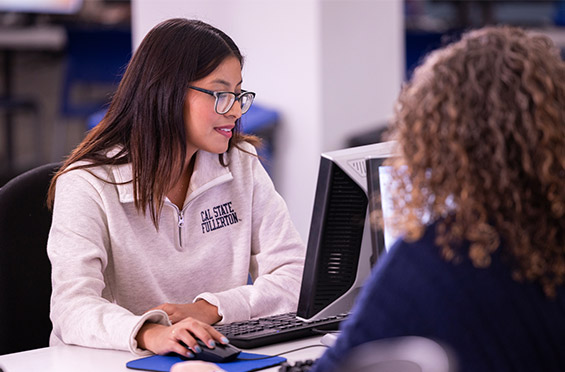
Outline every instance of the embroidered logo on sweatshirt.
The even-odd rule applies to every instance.
[[[203,234],[235,224],[239,222],[236,212],[232,208],[232,201],[216,206],[211,209],[207,209],[200,212],[202,222],[201,226]]]

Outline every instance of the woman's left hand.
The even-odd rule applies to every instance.
[[[182,362],[174,364],[169,372],[226,372],[216,365],[208,362],[196,361],[188,361],[186,362]]]
[[[182,304],[176,304],[166,303],[153,308],[165,311],[168,314],[170,321],[174,324],[188,317],[191,317],[207,324],[214,324],[221,320],[221,317],[219,316],[217,307],[204,300],[199,300],[194,303]]]

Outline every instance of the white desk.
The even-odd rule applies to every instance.
[[[132,372],[126,366],[127,362],[137,358],[130,353],[123,351],[95,349],[75,346],[57,346],[9,354],[0,356],[0,367],[5,372],[111,372]],[[258,348],[246,350],[247,352],[273,355],[301,347],[312,345],[322,345],[319,341],[321,337],[315,337]],[[291,363],[298,360],[313,359],[317,358],[325,351],[325,347],[320,346],[282,355]],[[275,366],[264,371],[278,371],[279,367]]]

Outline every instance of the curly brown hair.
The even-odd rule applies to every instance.
[[[392,222],[410,241],[421,237],[428,223],[436,220],[436,241],[446,259],[458,261],[466,254],[476,267],[489,267],[492,253],[500,247],[512,266],[514,279],[539,282],[547,296],[554,296],[556,287],[565,283],[565,64],[549,38],[506,26],[485,28],[468,32],[459,41],[431,53],[415,72],[413,78],[402,90],[395,109],[395,116],[389,137],[398,140],[401,157],[393,162],[397,182],[393,188],[399,197],[394,200],[396,212]],[[463,251],[462,241],[470,242],[468,250]]]

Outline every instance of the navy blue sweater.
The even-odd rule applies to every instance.
[[[428,337],[450,347],[455,354],[459,372],[498,372],[565,371],[565,288],[559,288],[556,299],[548,299],[537,284],[528,282],[520,283],[512,279],[509,267],[501,257],[501,246],[493,256],[491,265],[484,269],[475,268],[467,258],[456,264],[441,259],[439,248],[434,245],[435,230],[433,226],[428,228],[421,240],[411,243],[398,241],[376,266],[361,293],[349,319],[342,324],[342,332],[335,345],[326,352],[315,364],[313,372],[328,372],[334,369],[351,348],[372,340],[411,335]]]

